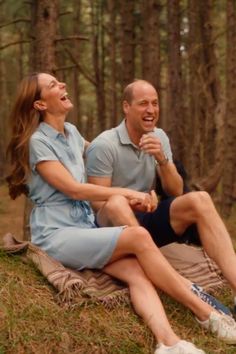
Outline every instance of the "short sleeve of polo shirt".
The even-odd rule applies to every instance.
[[[89,146],[87,149],[86,154],[86,161],[87,175],[90,176],[107,177],[111,177],[113,173],[113,161],[114,161],[112,149],[111,142],[106,140],[107,139],[98,138],[100,139],[95,139]]]
[[[46,161],[58,161],[58,157],[55,154],[51,146],[47,142],[40,138],[35,136],[33,136],[30,140],[29,148],[30,160],[30,165],[32,170],[35,171],[36,166],[39,162]]]

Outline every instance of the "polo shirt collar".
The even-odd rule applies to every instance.
[[[48,124],[44,122],[41,122],[38,128],[38,130],[42,132],[44,134],[50,138],[54,139],[56,140],[59,136],[63,135],[51,126]],[[65,123],[64,127],[66,132],[68,132],[68,130]]]
[[[117,130],[119,137],[121,143],[125,145],[133,145],[136,149],[137,147],[131,140],[128,133],[125,121],[125,118],[117,128]]]

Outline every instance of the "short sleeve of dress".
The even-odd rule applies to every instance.
[[[89,146],[87,149],[86,154],[86,163],[87,175],[90,176],[107,177],[111,177],[113,173],[113,160],[114,162],[113,154],[111,150],[112,148],[111,143],[107,141],[104,139],[95,139]]]
[[[46,161],[56,161],[59,159],[58,158],[50,145],[45,141],[41,139],[36,137],[32,137],[30,140],[29,149],[29,154],[30,166],[33,172],[34,171],[35,171],[36,166],[39,162]]]

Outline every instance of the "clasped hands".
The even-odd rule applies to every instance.
[[[150,193],[136,192],[138,195],[135,196],[129,200],[129,203],[131,207],[134,211],[148,212],[152,212],[155,211],[158,205],[158,198],[155,191],[153,189]]]

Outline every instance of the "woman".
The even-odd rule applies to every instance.
[[[14,199],[23,192],[29,196],[35,205],[30,219],[32,242],[65,265],[76,269],[91,268],[98,268],[128,284],[133,305],[136,311],[145,321],[153,333],[158,343],[155,354],[176,353],[205,353],[189,342],[180,339],[171,328],[155,288],[158,287],[193,311],[200,323],[226,342],[236,342],[236,331],[235,322],[217,313],[207,304],[193,294],[182,277],[167,262],[153,242],[147,231],[141,227],[128,227],[96,228],[93,214],[87,201],[105,200],[119,194],[133,203],[140,203],[145,207],[150,209],[154,208],[152,197],[147,194],[127,189],[102,187],[86,183],[84,173],[83,154],[87,144],[73,125],[65,122],[66,116],[73,106],[66,92],[66,85],[47,73],[32,74],[22,81],[11,115],[12,135],[8,150],[11,160],[12,170],[8,178],[10,196]]]

